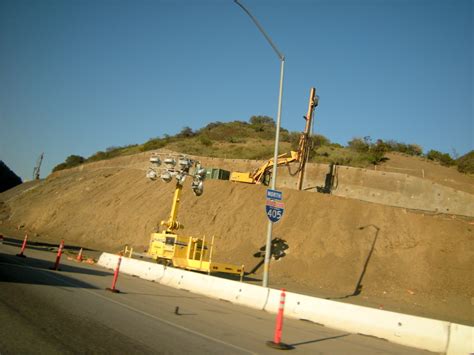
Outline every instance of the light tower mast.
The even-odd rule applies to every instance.
[[[33,175],[33,180],[39,180],[40,178],[40,170],[44,155],[44,153],[41,153],[40,157],[38,159],[35,168],[34,166]]]

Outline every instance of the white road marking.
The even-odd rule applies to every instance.
[[[156,316],[152,315],[128,305],[115,300],[111,299],[100,294],[83,288],[78,284],[68,281],[56,276],[53,272],[47,271],[18,263],[15,259],[12,260],[15,264],[0,262],[0,265],[16,266],[27,269],[32,269],[36,271],[40,272],[52,278],[79,289],[81,291],[88,293],[105,300],[114,303],[134,312],[138,313],[145,316],[156,320],[179,329],[212,341],[238,350],[250,354],[258,354],[248,350],[230,343],[224,341],[182,326],[171,322]]]

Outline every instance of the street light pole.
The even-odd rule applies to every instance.
[[[273,166],[271,185],[271,189],[275,190],[276,186],[278,153],[279,139],[281,120],[282,99],[283,93],[284,69],[285,57],[278,49],[258,21],[238,0],[234,0],[235,3],[240,6],[243,10],[252,20],[276,53],[280,61],[280,78],[279,89],[278,106],[276,127]],[[263,281],[262,283],[263,287],[268,287],[269,271],[271,256],[271,247],[273,222],[269,221],[268,224],[266,241],[264,265],[263,277]]]

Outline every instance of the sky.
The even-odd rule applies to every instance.
[[[86,157],[109,147],[143,143],[152,138],[176,134],[185,126],[198,129],[214,121],[248,120],[253,114],[277,117],[280,70],[280,60],[245,12],[231,0],[0,0],[0,159],[25,181],[32,178],[33,169],[40,154],[44,152],[41,176],[47,176],[52,168],[74,153]],[[343,145],[356,136],[418,144],[426,151],[433,149],[454,155],[462,155],[473,150],[473,1],[466,0],[241,0],[242,4],[255,16],[285,57],[285,70],[281,125],[291,131],[302,131],[311,87],[315,87],[320,100],[315,112],[314,132]]]

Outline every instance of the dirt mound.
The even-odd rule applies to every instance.
[[[274,236],[285,240],[289,247],[285,257],[271,263],[270,287],[285,287],[291,291],[326,297],[343,301],[474,325],[471,301],[474,294],[474,277],[472,271],[474,260],[474,219],[442,215],[432,215],[329,195],[283,189],[285,207],[284,218],[274,226]],[[54,174],[32,188],[22,190],[18,187],[15,193],[0,194],[3,205],[0,230],[11,231],[19,228],[18,234],[28,229],[37,240],[54,241],[64,238],[66,243],[117,252],[125,244],[133,245],[137,249],[146,249],[149,239],[149,234],[162,219],[167,219],[175,185],[149,181],[145,177],[148,153],[88,165]],[[199,198],[194,196],[187,185],[183,191],[179,220],[185,227],[181,234],[200,236],[216,236],[215,260],[243,264],[251,271],[262,260],[253,256],[265,243],[267,224],[264,205],[266,187],[210,180],[205,182],[205,193]],[[256,284],[261,277],[262,268],[258,268],[254,276]]]

